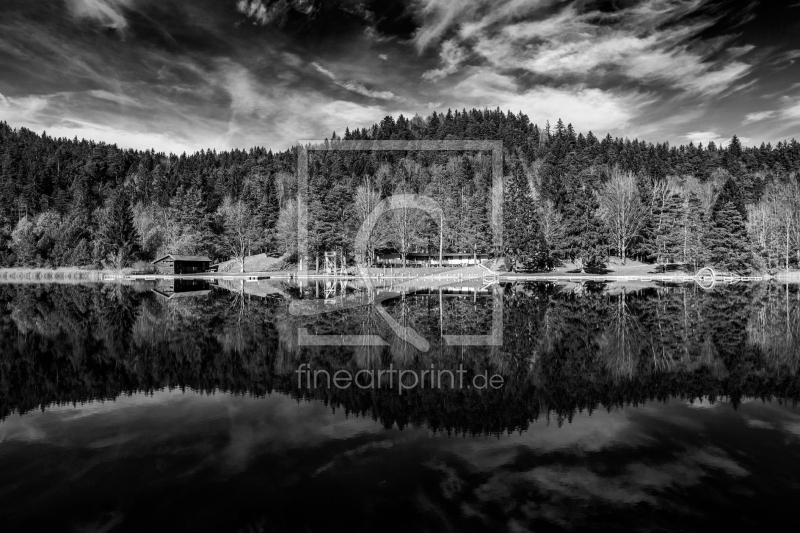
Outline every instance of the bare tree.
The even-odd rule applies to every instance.
[[[251,242],[258,237],[257,225],[255,224],[253,212],[248,205],[240,199],[236,200],[227,196],[218,210],[218,214],[222,219],[224,230],[222,237],[222,245],[241,266],[241,272],[245,273],[245,258],[248,254]]]
[[[641,200],[635,177],[631,172],[623,173],[615,168],[612,172],[611,178],[604,185],[599,192],[600,213],[609,230],[624,264],[626,260],[626,251],[632,240],[637,236],[644,225],[646,219],[647,207]]]
[[[279,245],[282,245],[284,250],[288,253],[293,253],[297,251],[298,212],[296,200],[288,200],[281,209],[276,224],[276,235]]]
[[[392,243],[397,250],[401,255],[404,268],[406,265],[407,254],[418,244],[420,228],[420,219],[424,217],[408,196],[401,194],[393,195],[393,205],[394,209],[389,213],[385,220],[384,229],[384,234],[387,240]]]
[[[362,184],[358,186],[355,192],[354,205],[354,221],[359,228],[365,222],[370,214],[375,208],[380,200],[380,195],[374,186],[370,177],[365,175]],[[372,260],[374,245],[371,231],[367,236],[367,240],[364,252],[367,257],[363,257],[365,264],[368,260]]]
[[[551,247],[561,239],[564,231],[563,222],[563,217],[551,200],[545,200],[538,205],[540,224],[543,236],[548,246]]]
[[[748,233],[756,248],[760,254],[766,255],[767,269],[772,268],[773,264],[773,257],[774,245],[778,230],[776,218],[773,215],[773,207],[768,201],[763,201],[756,204],[747,206],[748,215],[747,226]]]

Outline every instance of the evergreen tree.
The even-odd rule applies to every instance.
[[[749,271],[754,265],[754,258],[750,246],[744,221],[734,203],[729,201],[719,206],[715,206],[715,211],[710,230],[707,238],[710,260],[715,267],[741,273]]]
[[[127,191],[121,187],[115,191],[109,200],[108,205],[101,216],[97,241],[101,250],[103,260],[112,267],[120,269],[125,267],[138,257],[139,249],[139,239],[133,221],[133,217]]]
[[[512,164],[512,172],[505,191],[505,198],[503,210],[504,222],[503,238],[507,256],[512,260],[515,270],[529,270],[545,268],[549,255],[537,219],[536,207],[533,201],[527,177],[520,161],[516,158]]]
[[[704,264],[708,257],[708,253],[704,245],[706,226],[706,220],[700,200],[694,192],[690,192],[683,213],[683,217],[681,222],[683,251],[683,261],[693,266],[693,270],[696,272],[700,266]]]
[[[599,205],[593,191],[586,184],[575,184],[571,190],[571,201],[564,206],[564,237],[560,247],[560,255],[565,258],[578,263],[581,269],[597,267],[601,265],[606,254],[606,241],[603,230],[603,224],[597,215]]]

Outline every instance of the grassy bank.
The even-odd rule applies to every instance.
[[[27,268],[8,268],[0,269],[0,281],[102,281],[105,276],[121,276],[124,271],[110,270],[102,270],[84,269],[73,267],[66,267],[62,268],[49,269]]]

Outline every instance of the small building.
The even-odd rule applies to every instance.
[[[208,271],[211,261],[207,256],[196,256],[169,254],[156,260],[152,263],[159,274],[185,274],[200,273]]]
[[[206,296],[211,292],[210,285],[207,281],[194,279],[173,279],[161,280],[152,291],[158,295],[168,300]]]

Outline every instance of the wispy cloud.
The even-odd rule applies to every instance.
[[[0,117],[12,124],[54,134],[100,139],[138,148],[175,149],[243,147],[261,144],[283,149],[299,138],[319,138],[346,127],[367,127],[387,114],[429,114],[432,109],[487,107],[526,113],[538,125],[561,118],[578,129],[656,141],[725,140],[746,124],[748,136],[771,142],[796,134],[800,108],[795,86],[798,48],[749,38],[754,34],[747,17],[709,0],[630,0],[608,3],[584,0],[401,0],[402,14],[396,16],[369,3],[344,0],[317,14],[320,3],[309,0],[57,0],[53,2],[0,2]],[[765,26],[774,14],[763,5],[751,10]]]
[[[549,2],[535,2],[523,7],[520,2],[501,2],[498,9],[482,10],[480,0],[455,7],[446,7],[438,0],[429,0],[421,10],[423,14],[431,14],[418,35],[418,45],[429,46],[435,38],[449,31],[458,36],[441,42],[442,68],[426,72],[425,79],[436,80],[455,71],[465,49],[473,52],[499,70],[522,69],[545,80],[575,81],[595,84],[605,81],[627,79],[632,81],[672,86],[693,95],[712,96],[721,93],[752,70],[751,64],[735,59],[753,50],[752,46],[724,49],[732,37],[703,41],[695,38],[716,22],[716,18],[695,16],[692,22],[684,22],[687,16],[698,14],[707,1],[672,2],[667,0],[645,0],[611,14],[589,9],[586,3],[571,4],[549,15],[532,20],[517,20],[521,10],[534,10]]]
[[[793,122],[800,121],[800,99],[792,100],[787,98],[785,101],[787,105],[780,111],[781,115],[785,118]]]
[[[449,40],[444,42],[441,48],[440,57],[443,64],[442,68],[429,70],[422,74],[423,79],[435,81],[443,78],[457,71],[461,63],[466,55],[464,49],[459,46],[454,40]]]
[[[343,81],[338,79],[336,75],[316,62],[311,62],[312,65],[316,70],[332,80],[337,85],[348,90],[367,97],[384,100],[406,101],[405,99],[396,95],[390,91],[380,91],[367,88],[363,83],[351,80]]]
[[[342,131],[346,125],[367,125],[374,122],[376,116],[383,116],[387,113],[383,107],[332,99],[324,94],[311,90],[298,91],[287,87],[265,85],[243,66],[229,61],[221,62],[217,81],[229,95],[231,111],[227,131],[219,140],[222,146],[241,146],[254,135],[261,135],[263,145],[289,147],[299,139],[318,138],[320,133],[327,135],[333,131]],[[322,67],[313,64],[320,72],[333,74]],[[264,133],[263,124],[269,124],[271,131]],[[315,117],[312,121],[302,117]]]
[[[730,137],[726,137],[719,135],[715,132],[711,131],[695,131],[687,133],[684,137],[685,140],[696,144],[701,143],[707,146],[710,142],[714,142],[718,146],[727,146],[730,141]],[[740,135],[739,139],[742,144],[749,145],[754,141],[749,137],[741,137]]]
[[[103,90],[90,90],[87,94],[96,98],[113,102],[123,105],[142,107],[143,104],[134,98],[123,94],[115,93]]]
[[[579,85],[561,88],[544,86],[538,86],[528,89],[521,88],[512,77],[495,73],[487,69],[474,69],[472,74],[456,85],[453,89],[453,93],[458,95],[461,102],[477,107],[497,107],[514,112],[524,111],[538,122],[554,121],[566,114],[575,127],[585,131],[590,129],[596,132],[604,132],[615,129],[619,130],[629,125],[646,105],[651,101],[651,97],[636,93],[608,91]]]
[[[800,49],[793,49],[781,53],[776,56],[770,63],[770,65],[775,66],[788,66],[785,64],[792,65],[798,59],[800,59]]]
[[[91,19],[105,27],[115,29],[123,29],[128,25],[127,21],[123,13],[123,9],[130,6],[134,0],[66,0],[70,8],[73,15],[77,18],[82,18]]]
[[[747,114],[743,122],[743,125],[761,121],[775,116],[775,111],[764,111],[760,112],[756,112]]]

